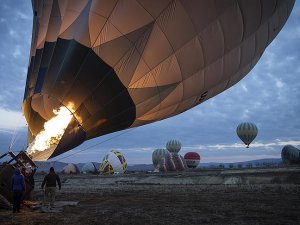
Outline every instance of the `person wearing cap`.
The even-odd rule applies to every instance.
[[[60,191],[61,189],[61,184],[59,176],[56,174],[53,167],[51,167],[50,170],[50,172],[45,176],[41,186],[41,189],[43,189],[45,185],[44,198],[44,203],[49,202],[50,202],[50,208],[53,208],[54,206],[55,197],[56,193],[56,185],[57,183]]]
[[[16,169],[15,172],[14,176],[12,178],[12,182],[13,200],[13,212],[20,212],[20,207],[22,199],[23,194],[25,191],[25,181],[24,177],[19,169]]]

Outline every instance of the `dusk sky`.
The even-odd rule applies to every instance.
[[[152,163],[152,151],[157,148],[165,148],[166,142],[170,139],[178,139],[182,144],[181,154],[191,151],[197,151],[201,156],[201,162],[234,162],[265,158],[279,158],[283,146],[289,144],[293,145],[299,148],[300,144],[300,30],[300,2],[296,1],[294,8],[287,22],[275,40],[270,44],[253,70],[242,80],[237,84],[224,92],[190,110],[174,117],[148,125],[99,137],[86,142],[74,149],[51,160],[56,160],[66,162],[77,162],[100,161],[106,153],[112,149],[121,150],[129,164]],[[32,14],[31,1],[17,0],[1,0],[0,9],[0,136],[0,154],[5,153],[9,147],[13,134],[16,133],[16,142],[11,150],[16,152],[27,146],[27,126],[21,108],[26,80],[32,29]],[[247,150],[236,134],[236,128],[239,123],[247,121],[255,123],[258,128],[258,136]]]

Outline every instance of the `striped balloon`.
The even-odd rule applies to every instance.
[[[166,145],[167,150],[172,153],[178,153],[180,151],[181,147],[181,143],[177,140],[169,140]]]
[[[176,153],[169,153],[171,154],[166,154],[164,158],[160,160],[159,165],[158,167],[159,171],[163,172],[176,171],[182,171],[188,168],[185,161],[183,157],[180,155]]]
[[[158,164],[161,159],[165,157],[166,154],[169,154],[169,151],[165,149],[157,149],[153,151],[152,156],[152,160],[154,168],[157,168]]]
[[[245,143],[246,147],[249,148],[250,143],[256,138],[258,131],[258,130],[255,124],[249,122],[246,122],[239,124],[236,130],[237,134],[241,140]]]
[[[102,174],[125,173],[127,170],[127,163],[124,157],[120,151],[115,150],[111,150],[107,155],[105,155],[100,166],[99,173]]]
[[[199,165],[200,161],[200,155],[196,152],[189,152],[185,154],[184,157],[186,163],[189,169],[190,168],[195,168]]]
[[[100,163],[99,173],[102,174],[114,174],[115,171],[114,171],[113,167],[109,161],[107,160],[103,160],[101,164]]]
[[[291,145],[285,145],[282,150],[281,155],[282,160],[284,164],[300,164],[300,150],[297,148]]]

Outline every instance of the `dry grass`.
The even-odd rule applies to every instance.
[[[34,212],[27,208],[23,208],[21,214],[13,214],[9,211],[4,210],[0,212],[0,224],[44,225],[53,224],[58,225],[65,224],[69,225],[78,224],[125,224],[157,224],[166,225],[170,224],[174,225],[189,224],[237,224],[241,225],[246,224],[264,224],[269,225],[284,224],[293,225],[300,224],[300,184],[284,184],[280,183],[260,184],[225,185],[158,185],[139,183],[139,184],[119,182],[107,184],[100,184],[95,181],[103,178],[99,177],[89,177],[96,180],[86,185],[82,184],[76,186],[77,181],[82,182],[82,176],[71,176],[65,177],[62,191],[58,192],[57,199],[67,201],[79,201],[78,206],[66,206],[62,213],[42,213]],[[39,190],[35,190],[35,195],[38,200],[42,198],[42,192]],[[157,179],[165,179],[163,176]],[[38,186],[40,178],[37,178]]]

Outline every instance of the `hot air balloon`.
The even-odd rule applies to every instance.
[[[29,147],[27,151],[33,160],[46,160],[63,153],[79,145],[86,140],[113,132],[154,122],[179,114],[211,98],[229,88],[238,82],[254,67],[266,48],[276,36],[288,19],[294,4],[294,0],[243,1],[239,0],[225,1],[221,0],[211,1],[159,0],[148,1],[144,0],[113,0],[109,1],[87,0],[76,1],[32,0],[33,12],[33,25],[32,40],[25,92],[22,107],[28,126],[28,135]],[[53,126],[45,123],[57,117],[61,120]],[[54,135],[51,131],[58,131]]]
[[[181,143],[177,140],[169,140],[166,145],[167,150],[172,153],[178,153],[180,151],[181,147]]]
[[[291,145],[287,145],[285,146],[284,146],[281,153],[281,157],[284,164],[300,164],[300,150],[297,148]]]
[[[77,165],[72,163],[70,163],[64,167],[62,171],[63,174],[79,174],[80,172],[80,171]]]
[[[250,143],[256,138],[258,131],[258,130],[255,124],[247,122],[239,124],[236,130],[236,132],[240,139],[245,143],[247,149],[248,148],[249,148]]]
[[[92,174],[96,174],[98,172],[99,168],[99,167],[96,163],[92,162],[87,162],[89,163],[85,163],[81,169],[81,173],[87,174],[91,173]]]
[[[199,165],[200,161],[200,155],[196,152],[189,152],[185,154],[184,157],[186,163],[188,168],[195,168]]]
[[[182,171],[186,169],[187,167],[186,163],[183,157],[180,155],[176,153],[169,153],[171,154],[166,154],[165,157],[160,160],[159,165],[158,167],[159,171],[163,172],[176,171]]]
[[[99,172],[101,174],[108,174],[121,173],[125,173],[127,170],[127,163],[123,155],[119,151],[115,150],[111,150],[107,155],[105,155],[100,165]]]
[[[163,157],[167,154],[169,154],[169,151],[165,149],[157,149],[153,151],[152,156],[152,160],[154,168],[157,168],[158,164]]]

